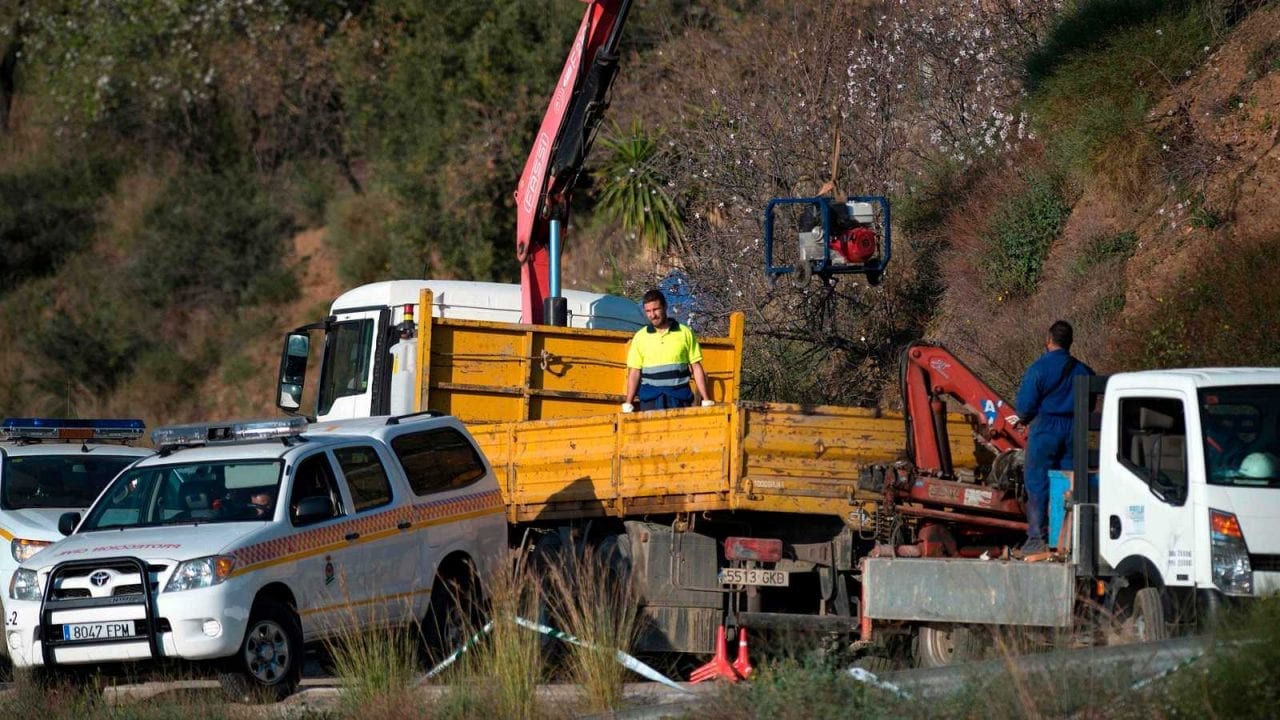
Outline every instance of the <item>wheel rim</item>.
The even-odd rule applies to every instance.
[[[945,666],[951,664],[955,654],[955,641],[952,629],[944,629],[929,627],[921,628],[919,640],[921,657],[926,663],[935,666]]]
[[[274,621],[261,621],[252,628],[246,640],[244,648],[244,661],[249,674],[254,680],[263,685],[272,685],[278,683],[285,677],[292,659],[288,636],[284,628]]]

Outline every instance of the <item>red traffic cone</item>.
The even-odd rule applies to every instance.
[[[753,668],[750,663],[748,651],[747,634],[745,627],[739,627],[738,653],[735,660],[732,665],[733,670],[743,679],[747,678],[753,673]]]
[[[704,681],[723,678],[736,683],[739,677],[728,661],[725,628],[722,624],[717,630],[716,649],[715,654],[712,660],[693,671],[690,676],[690,684],[696,684]]]

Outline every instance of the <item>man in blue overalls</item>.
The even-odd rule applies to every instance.
[[[1093,370],[1069,354],[1073,338],[1073,328],[1067,321],[1057,320],[1050,328],[1045,340],[1046,352],[1030,365],[1023,378],[1014,403],[1018,413],[1017,423],[1030,425],[1030,433],[1026,451],[1024,476],[1027,498],[1026,510],[1028,523],[1027,540],[1022,549],[1024,555],[1047,550],[1049,491],[1048,471],[1052,469],[1072,470],[1073,400],[1073,376],[1094,375]]]

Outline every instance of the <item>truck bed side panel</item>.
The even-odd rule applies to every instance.
[[[1067,563],[1037,563],[928,558],[867,558],[864,562],[863,582],[866,616],[879,620],[902,620],[927,622],[1069,627],[1073,619],[1075,568]]]

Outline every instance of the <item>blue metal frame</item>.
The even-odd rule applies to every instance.
[[[891,219],[888,199],[883,196],[850,196],[845,200],[852,202],[871,202],[879,205],[883,224],[883,247],[879,259],[871,263],[844,265],[833,265],[831,261],[830,243],[825,241],[822,261],[814,265],[811,273],[826,278],[839,274],[864,274],[877,280],[887,267],[891,257]],[[799,271],[797,265],[774,265],[774,208],[783,205],[812,205],[818,207],[821,212],[824,238],[830,239],[831,217],[831,205],[835,199],[825,196],[796,198],[776,198],[769,201],[764,212],[765,274],[774,277]]]

